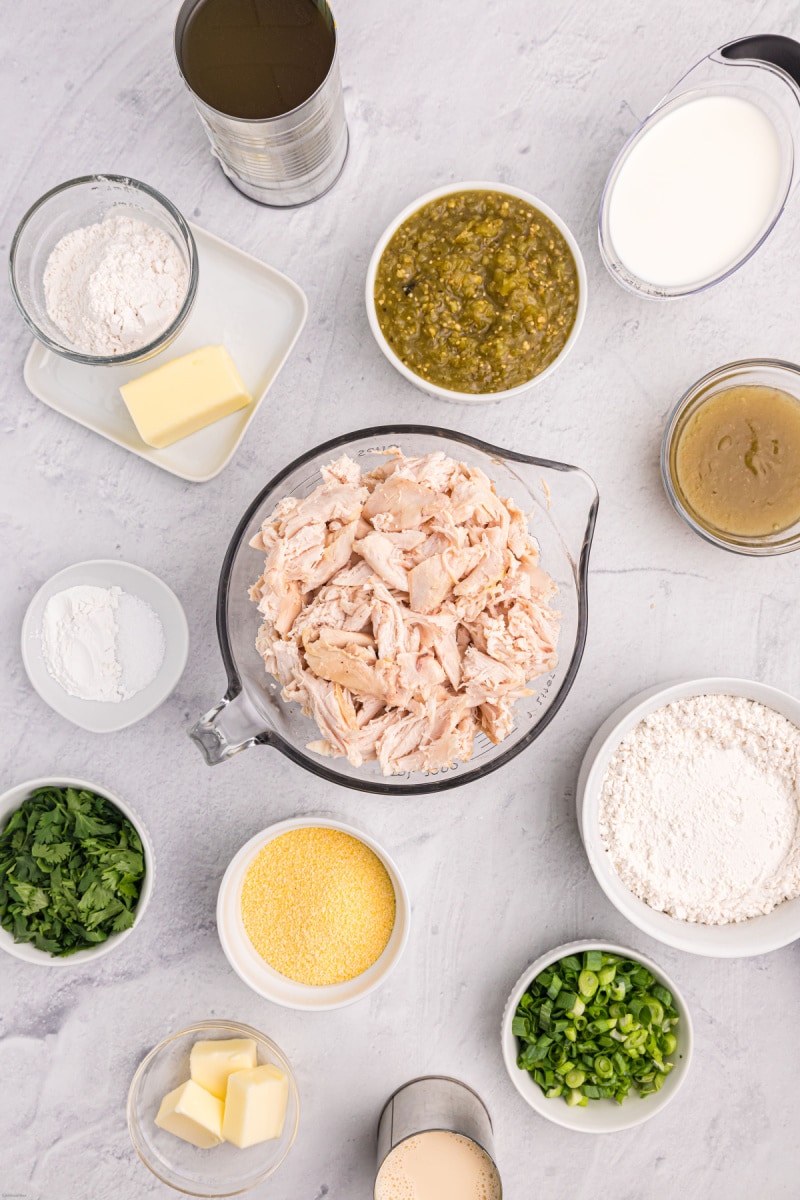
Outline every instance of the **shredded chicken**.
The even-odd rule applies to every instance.
[[[432,770],[470,759],[475,736],[481,732],[497,744],[512,732],[514,700],[530,694],[526,684],[555,667],[560,617],[549,605],[557,586],[538,564],[539,548],[514,500],[500,498],[485,472],[437,453],[412,458],[393,448],[386,463],[366,474],[346,455],[321,469],[322,482],[306,499],[284,498],[265,521],[250,545],[266,554],[263,573],[248,593],[264,618],[255,643],[268,671],[282,684],[284,700],[300,703],[322,734],[307,747],[320,755],[345,756],[354,767],[376,759],[385,775]]]

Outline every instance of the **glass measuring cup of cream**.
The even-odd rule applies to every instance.
[[[782,36],[751,37],[719,48],[696,65],[655,108],[623,147],[608,177],[601,202],[599,232],[601,254],[609,271],[623,287],[650,298],[672,298],[699,292],[725,278],[751,257],[774,227],[796,182],[796,149],[800,135],[800,44]]]

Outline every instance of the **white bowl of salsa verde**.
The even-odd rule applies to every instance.
[[[693,1051],[693,1029],[687,1003],[674,981],[653,961],[640,952],[610,942],[583,940],[562,945],[537,958],[522,974],[511,992],[503,1016],[501,1033],[503,1058],[510,1080],[525,1102],[539,1115],[566,1128],[590,1134],[617,1132],[639,1125],[662,1111],[682,1087],[689,1070]],[[620,1103],[611,1098],[588,1098],[585,1103],[567,1103],[568,1092],[591,1091],[594,1073],[584,1067],[579,1073],[587,1076],[572,1089],[567,1084],[578,1079],[552,1071],[559,1095],[547,1096],[528,1069],[518,1067],[518,1055],[541,1034],[536,1022],[527,1028],[528,1037],[520,1037],[515,1022],[524,995],[529,994],[535,980],[544,973],[546,980],[555,966],[573,958],[580,966],[579,979],[586,966],[591,968],[593,999],[603,990],[601,971],[613,965],[604,959],[618,959],[638,964],[653,979],[646,987],[651,1007],[643,1018],[651,1032],[669,1027],[668,1034],[657,1033],[663,1047],[665,1035],[672,1039],[666,1045],[675,1047],[662,1057],[672,1065],[658,1089],[642,1096],[633,1085]],[[624,1060],[632,1052],[623,1039],[626,1018],[617,1018],[619,1042],[609,1038],[613,1030],[585,1031],[593,1018],[588,1001],[583,1012],[567,1020],[570,1027],[585,1021],[580,1038],[591,1036],[613,1040],[613,1046],[599,1046],[595,1060],[609,1079],[620,1078],[620,1070],[613,1064],[614,1053],[619,1052]],[[609,996],[601,998],[603,1008],[637,1006],[631,997],[643,990],[633,978],[619,974],[619,979],[627,979],[627,995],[615,1001],[608,986]],[[566,1016],[566,1009],[559,1007],[558,992],[553,986],[552,1014],[554,1022]],[[637,1056],[646,1055],[648,1038],[634,1031],[632,1042],[643,1042],[635,1047]],[[548,1025],[554,1044],[572,1045]],[[567,972],[561,971],[562,997],[570,983]],[[580,1054],[569,1049],[578,1070],[583,1060]],[[665,1020],[673,1010],[677,1015],[676,1021]]]
[[[586,271],[579,246],[569,228],[552,209],[530,193],[510,185],[487,182],[459,182],[430,191],[406,206],[387,227],[376,244],[367,270],[365,300],[369,324],[378,346],[397,371],[418,388],[435,397],[459,403],[486,403],[515,397],[549,377],[575,345],[588,304]]]

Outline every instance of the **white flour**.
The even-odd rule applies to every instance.
[[[44,609],[41,637],[45,662],[51,675],[68,694],[85,700],[115,702],[130,698],[153,680],[161,667],[165,651],[164,631],[157,614],[142,600],[115,587],[110,588],[82,585],[67,589],[50,597]]]
[[[134,351],[154,340],[176,318],[187,292],[188,274],[178,247],[166,233],[136,218],[109,215],[101,222],[71,231],[56,244],[48,259],[43,278],[47,314],[77,350],[107,357]]]
[[[800,895],[800,730],[780,714],[759,704],[734,696],[708,695],[673,702],[651,714],[624,738],[610,760],[600,793],[600,837],[622,882],[649,906],[683,920],[713,925],[739,921],[771,911],[777,904]]]

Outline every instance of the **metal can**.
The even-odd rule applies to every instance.
[[[176,20],[174,46],[178,67],[208,136],[213,154],[232,183],[249,198],[266,205],[284,207],[301,205],[316,199],[332,187],[342,170],[347,156],[349,137],[345,116],[338,56],[338,39],[334,18],[326,0],[313,0],[333,32],[333,56],[327,75],[315,92],[301,104],[287,113],[263,119],[249,119],[230,116],[211,107],[193,91],[184,72],[181,59],[181,45],[187,22],[201,0],[184,0]]]
[[[486,1106],[477,1094],[464,1083],[448,1077],[430,1076],[413,1080],[399,1088],[388,1100],[380,1117],[377,1138],[377,1156],[376,1185],[383,1166],[398,1146],[410,1138],[429,1132],[440,1131],[458,1134],[472,1142],[488,1157],[496,1175],[498,1200],[502,1197],[502,1185],[495,1161],[492,1122]]]

